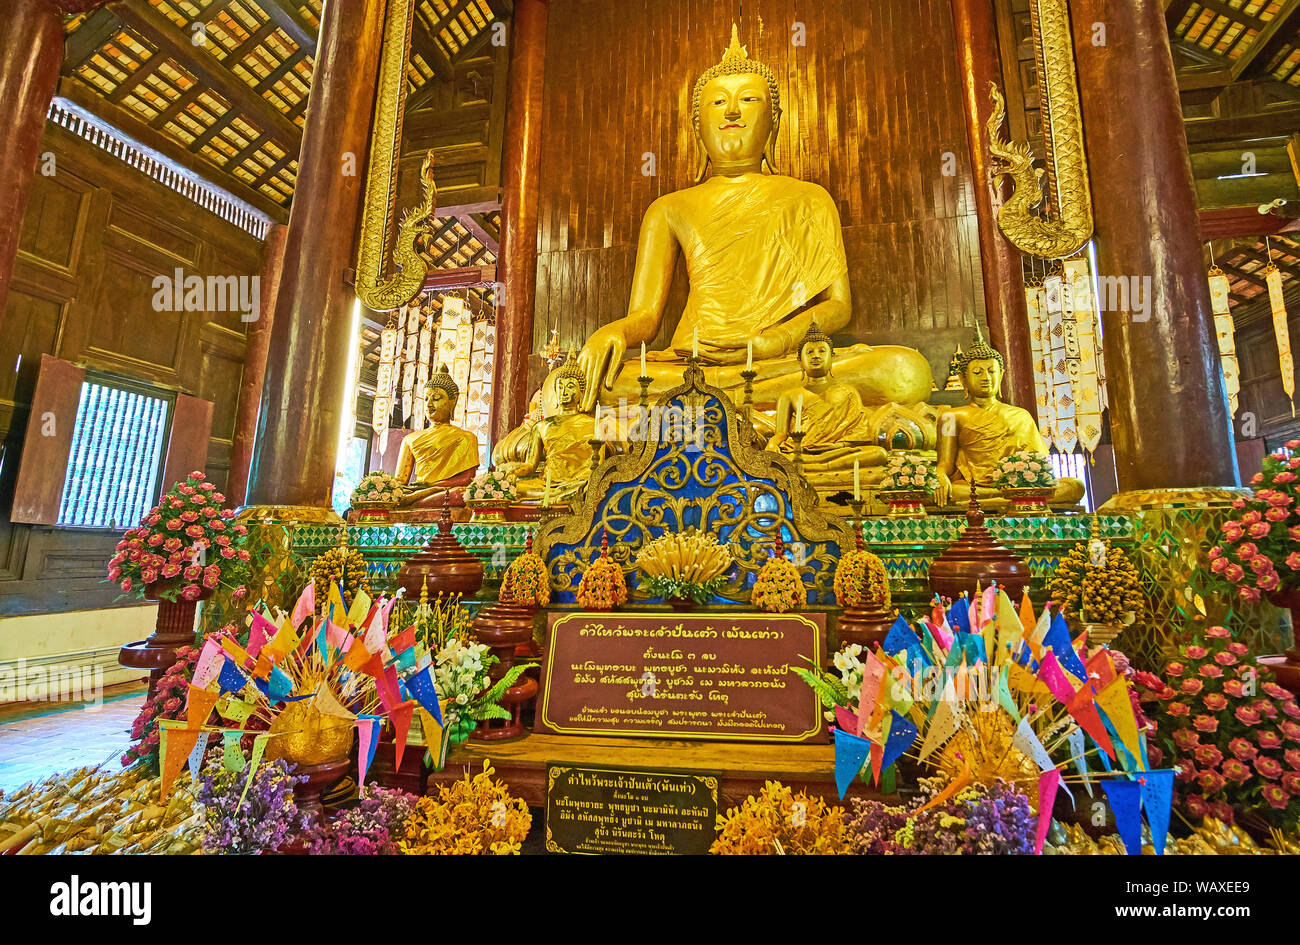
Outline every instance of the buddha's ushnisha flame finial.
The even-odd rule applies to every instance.
[[[774,72],[766,65],[748,56],[747,47],[740,44],[737,24],[733,22],[730,43],[719,63],[704,71],[696,81],[692,93],[692,124],[698,133],[699,126],[701,93],[704,87],[711,79],[721,76],[744,74],[753,74],[765,80],[769,95],[769,102],[774,122],[780,114],[780,95]]]
[[[604,558],[608,556],[608,549],[607,530],[602,528],[601,557]]]

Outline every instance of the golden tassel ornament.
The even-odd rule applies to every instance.
[[[1275,336],[1279,353],[1279,363],[1283,387],[1291,404],[1292,417],[1295,416],[1294,394],[1295,390],[1295,374],[1289,336],[1289,330],[1282,283],[1282,273],[1271,261],[1263,270],[1268,288]]]
[[[1229,401],[1231,415],[1235,417],[1239,402],[1239,367],[1235,346],[1235,327],[1230,308],[1230,283],[1228,278],[1217,265],[1213,265],[1208,273],[1209,288],[1225,382],[1225,388]]]

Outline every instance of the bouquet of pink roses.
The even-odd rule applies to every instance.
[[[247,592],[241,582],[250,553],[237,545],[247,531],[246,526],[230,522],[236,512],[220,508],[226,498],[197,470],[161,497],[157,506],[144,516],[139,526],[126,530],[108,565],[108,580],[119,584],[124,594],[146,594],[161,600],[198,600],[223,583],[232,588],[235,600]]]
[[[1251,604],[1265,595],[1300,588],[1300,510],[1297,506],[1300,456],[1289,457],[1278,451],[1266,457],[1261,472],[1252,477],[1253,498],[1233,501],[1237,514],[1222,525],[1222,541],[1209,552],[1211,571],[1234,585],[1241,600]],[[1300,439],[1286,443],[1287,450],[1300,450]]]

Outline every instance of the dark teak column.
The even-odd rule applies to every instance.
[[[505,305],[498,309],[492,428],[495,443],[520,422],[527,408],[528,359],[531,348],[536,281],[538,188],[547,12],[547,0],[517,0],[514,6],[511,45],[509,91],[504,138],[504,165],[499,277],[504,286]]]
[[[1103,312],[1104,343],[1118,484],[1121,493],[1184,487],[1224,487],[1238,484],[1235,455],[1201,250],[1193,180],[1163,6],[1159,0],[1077,0],[1070,4],[1093,194],[1099,277],[1121,277],[1149,296],[1149,317],[1139,322],[1127,311]],[[1093,45],[1097,24],[1104,24],[1105,45]]]
[[[992,107],[989,97],[990,81],[1005,89],[999,56],[992,0],[951,0],[955,41],[962,87],[962,108],[966,125],[976,207],[984,294],[991,345],[1005,356],[1004,398],[1036,415],[1036,401],[1020,253],[1001,235],[995,216],[1003,201],[1000,186],[994,184],[989,167],[989,144],[986,125]]]
[[[284,249],[284,261],[269,341],[256,444],[249,479],[247,505],[328,508],[330,500],[345,387],[354,295],[344,281],[344,270],[353,265],[383,30],[384,0],[332,0],[325,4],[300,158],[299,171]],[[347,165],[355,168],[355,174],[344,174]]]

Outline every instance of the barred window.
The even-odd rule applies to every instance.
[[[1085,510],[1089,512],[1095,511],[1091,478],[1087,460],[1083,453],[1058,453],[1054,452],[1049,454],[1055,475],[1059,478],[1075,478],[1081,480],[1085,486],[1085,493],[1082,503]]]
[[[172,404],[170,399],[153,390],[99,378],[83,381],[57,523],[65,527],[118,528],[136,525],[158,497]]]

